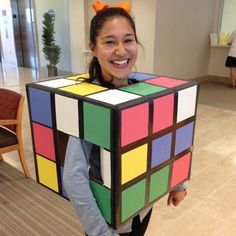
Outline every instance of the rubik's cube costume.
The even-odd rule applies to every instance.
[[[167,194],[177,186],[190,178],[191,165],[198,90],[196,82],[148,74],[133,73],[128,76],[140,82],[116,89],[110,89],[94,84],[79,82],[75,79],[88,75],[78,75],[67,77],[61,77],[46,81],[28,84],[27,89],[35,159],[37,182],[67,198],[63,185],[63,172],[68,136],[74,136],[91,144],[95,144],[99,151],[99,175],[94,175],[90,180],[90,186],[105,220],[115,229]]]

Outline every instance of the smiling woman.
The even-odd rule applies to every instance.
[[[109,216],[110,212],[108,209],[102,214],[99,208],[94,197],[91,189],[96,189],[97,184],[93,184],[89,185],[89,178],[95,179],[99,182],[103,182],[101,174],[100,160],[101,156],[100,151],[100,147],[77,137],[70,136],[65,157],[63,182],[68,196],[74,207],[87,234],[92,235],[116,236],[120,235],[129,236],[143,236],[147,228],[153,207],[142,208],[138,215],[133,216],[133,211],[128,220],[124,224],[113,226],[118,228],[114,229]],[[95,15],[91,21],[90,30],[90,41],[89,45],[92,52],[93,56],[89,69],[90,82],[96,84],[109,88],[116,88],[137,82],[136,80],[129,79],[128,76],[137,59],[138,47],[138,43],[134,21],[127,11],[122,7],[111,7],[98,1],[99,7],[99,12]],[[178,205],[181,200],[185,197],[184,185],[180,185],[177,190],[171,192],[168,199],[168,204]],[[88,116],[91,110],[96,111],[96,122],[110,125],[110,119],[104,119],[94,105],[83,104],[83,108],[88,111]],[[144,110],[147,115],[147,102],[143,105],[137,107],[139,116]],[[86,127],[92,129],[92,136],[96,136],[98,131],[89,123]],[[144,182],[140,180],[141,184],[136,184],[134,189],[144,190]],[[116,93],[116,89],[109,90],[115,97],[124,96],[124,94]],[[101,193],[103,199],[106,199],[107,190]],[[141,155],[141,159],[145,159],[145,148]],[[106,142],[104,145],[105,148],[109,147]],[[105,109],[101,112],[110,112]],[[143,122],[146,124],[146,115]],[[128,199],[130,194],[128,190],[127,197]],[[106,210],[109,205],[106,201]],[[107,133],[106,128],[102,132]],[[118,139],[118,135],[113,139]],[[115,171],[119,167],[114,167]],[[107,138],[102,138],[103,141]]]

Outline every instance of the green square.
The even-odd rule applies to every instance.
[[[169,170],[170,170],[169,165],[163,168],[151,175],[150,182],[150,188],[149,203],[150,203],[154,200],[158,198],[162,195],[167,192],[168,188]]]
[[[84,118],[83,116],[84,122],[84,139],[92,143],[110,150],[110,109],[104,108],[104,107],[85,102],[84,101],[83,108],[83,112]]]
[[[121,221],[123,222],[137,212],[143,208],[144,208],[145,204],[145,199],[146,183],[146,179],[143,180],[133,185],[122,192],[122,197],[121,216]]]
[[[149,95],[155,93],[157,93],[161,91],[166,90],[166,88],[153,85],[145,83],[139,82],[141,83],[137,83],[120,88],[120,90],[126,91],[129,92],[143,96]]]
[[[95,198],[98,206],[104,218],[107,222],[111,224],[111,195],[110,190],[102,185],[99,184],[91,180],[90,181],[90,187]]]

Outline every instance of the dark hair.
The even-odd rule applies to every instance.
[[[134,21],[132,17],[126,12],[121,8],[108,8],[99,12],[92,18],[90,26],[90,42],[95,45],[96,45],[96,40],[98,35],[102,29],[103,26],[105,22],[109,19],[116,17],[122,17],[128,20],[134,32],[135,39],[138,43],[136,32],[136,29]],[[105,82],[102,78],[101,73],[101,68],[97,58],[94,55],[89,66],[89,74],[90,78],[89,81],[91,82],[96,78],[99,80],[102,85],[108,86],[110,84]]]

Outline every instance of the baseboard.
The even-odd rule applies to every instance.
[[[226,77],[219,76],[209,75],[205,75],[207,76],[196,77],[198,78],[194,78],[192,79],[200,83],[209,82],[214,82],[226,84],[230,84],[230,79]]]

